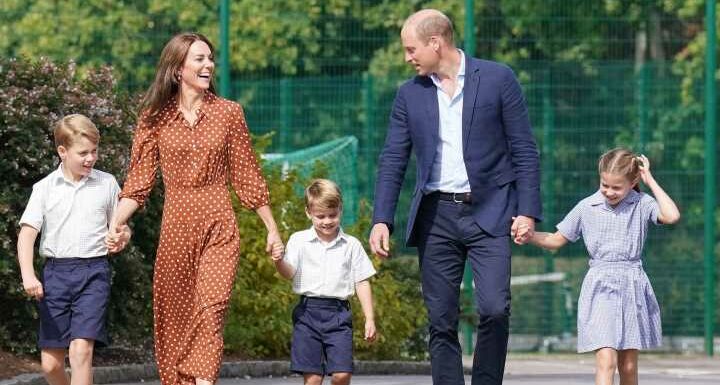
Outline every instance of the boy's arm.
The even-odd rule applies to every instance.
[[[275,265],[276,269],[280,275],[286,279],[292,279],[295,274],[295,268],[293,267],[282,258],[277,260],[276,261],[273,257],[273,261]]]
[[[377,333],[374,318],[374,312],[370,282],[367,279],[356,283],[356,291],[365,319],[365,328],[364,339],[371,342],[375,340],[377,336]]]
[[[109,253],[111,254],[121,252],[127,245],[133,233],[127,224],[115,224],[117,217],[116,213],[119,203],[119,195],[121,190],[115,178],[112,176],[109,187],[110,191],[109,203],[107,209],[107,214],[108,232],[106,236],[105,243]]]
[[[26,294],[39,300],[43,297],[44,293],[42,284],[37,278],[35,273],[33,264],[34,244],[39,231],[31,226],[23,224],[19,233],[17,248],[19,265],[24,289]]]
[[[530,239],[530,243],[537,246],[553,251],[557,250],[567,244],[568,239],[564,236],[558,231],[554,233],[544,232],[535,232]]]
[[[121,251],[127,246],[132,235],[132,231],[128,225],[122,225],[117,227],[117,231],[113,234],[110,232],[113,231],[113,227],[114,226],[110,225],[108,231],[105,241],[106,247],[108,248],[108,252],[111,254],[119,253]]]
[[[286,279],[292,279],[296,272],[296,266],[298,266],[300,247],[294,233],[288,240],[287,247],[273,247],[270,254],[270,257],[274,264],[276,269],[281,276]],[[282,245],[281,240],[278,244]]]
[[[129,198],[121,198],[114,210],[113,216],[109,224],[108,234],[106,238],[106,244],[110,250],[110,252],[120,252],[127,244],[131,235],[131,231],[127,225],[128,220],[132,215],[140,206],[138,202]]]

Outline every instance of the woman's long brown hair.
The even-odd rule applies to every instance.
[[[202,41],[208,45],[212,54],[214,55],[214,48],[212,44],[204,35],[197,33],[181,33],[176,35],[168,41],[162,50],[156,71],[155,78],[145,94],[140,104],[139,109],[140,114],[145,116],[152,121],[158,118],[159,112],[172,98],[176,96],[179,90],[179,86],[178,73],[182,67],[190,47],[195,41]],[[215,94],[214,79],[211,79],[209,91]]]

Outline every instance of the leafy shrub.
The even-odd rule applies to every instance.
[[[291,311],[299,299],[292,291],[291,282],[280,277],[265,251],[264,226],[257,216],[242,209],[237,209],[237,216],[240,235],[243,242],[238,272],[225,330],[226,350],[232,354],[254,358],[288,358],[292,331]],[[420,294],[417,268],[417,264],[405,259],[385,262],[373,261],[378,272],[371,280],[379,338],[374,344],[363,341],[364,320],[359,302],[354,296],[351,306],[353,313],[355,357],[361,359],[413,359],[424,358],[425,312]],[[266,175],[271,191],[271,203],[284,240],[293,232],[307,228],[311,225],[304,212],[304,202],[296,187],[306,185],[312,177],[322,176],[324,171],[320,168],[312,175],[304,178],[292,171],[286,175],[281,175],[279,170],[269,170]],[[359,219],[353,226],[345,227],[346,231],[365,243],[370,223],[369,211],[364,204],[360,211]]]
[[[35,352],[37,315],[34,303],[23,295],[16,257],[18,223],[34,184],[57,167],[58,161],[50,127],[58,118],[71,113],[82,113],[95,122],[102,134],[97,168],[114,174],[121,184],[131,143],[135,101],[117,89],[111,68],[91,70],[83,76],[78,74],[73,63],[53,63],[47,60],[0,59],[0,174],[5,178],[0,188],[0,307],[7,310],[0,314],[0,347],[15,352]],[[265,252],[265,229],[257,215],[240,208],[235,199],[235,205],[242,244],[241,258],[226,327],[226,347],[228,352],[243,356],[260,358],[287,357],[292,326],[290,312],[297,300],[289,282],[279,277]],[[155,189],[143,213],[134,216],[131,225],[134,231],[131,247],[112,259],[113,277],[108,324],[114,346],[145,346],[152,337],[152,270],[162,214],[163,189],[161,182]],[[380,335],[379,341],[371,345],[362,341],[363,321],[358,300],[353,301],[356,357],[370,359],[424,358],[425,314],[420,295],[416,261],[403,259],[384,262],[374,261],[379,274],[372,279],[376,317]],[[307,228],[310,224],[305,215],[301,189],[312,177],[325,175],[328,170],[319,164],[314,174],[303,178],[294,172],[281,176],[279,168],[266,173],[271,192],[272,206],[284,239],[297,230]],[[356,224],[346,230],[365,243],[369,222],[368,208],[364,207]],[[268,146],[271,136],[255,138],[255,148],[261,151]],[[41,258],[36,257],[36,272],[41,269]]]
[[[131,139],[131,128],[135,120],[132,99],[117,91],[115,79],[110,68],[99,68],[81,76],[76,72],[74,63],[55,64],[43,58],[37,61],[0,58],[0,173],[4,180],[0,187],[0,307],[7,310],[0,313],[0,346],[13,351],[33,351],[35,347],[37,324],[37,316],[34,303],[24,296],[16,256],[18,222],[32,190],[32,185],[57,168],[59,160],[53,143],[52,124],[64,115],[78,113],[86,115],[98,126],[101,136],[97,168],[119,176],[126,161]],[[151,323],[150,303],[151,269],[139,247],[132,247],[112,259],[114,269],[112,293],[109,312],[110,335],[117,341],[140,339],[148,335]],[[42,262],[36,253],[36,273],[40,271]]]

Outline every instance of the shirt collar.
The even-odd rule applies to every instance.
[[[217,98],[217,96],[208,90],[203,93],[202,102],[198,108],[198,118],[205,115],[207,111]],[[176,94],[170,101],[167,106],[168,110],[167,111],[170,117],[170,120],[174,120],[182,118],[182,114],[179,107],[178,100],[178,95]]]
[[[335,239],[334,239],[328,243],[331,246],[333,246],[341,241],[347,241],[347,237],[342,228],[341,226],[338,231],[338,234]],[[314,226],[310,226],[310,235],[311,233],[310,241],[314,241],[321,242],[322,240],[320,239]]]
[[[62,170],[62,161],[55,170],[50,174],[56,184],[63,182],[74,184],[83,183],[90,179],[94,180],[97,179],[97,171],[93,168],[88,175],[82,178],[78,182],[74,182],[66,178]]]
[[[624,204],[633,204],[639,199],[640,195],[636,190],[632,189],[630,191],[624,199],[618,203],[618,206]],[[589,198],[589,204],[593,206],[597,206],[602,204],[606,204],[607,200],[606,199],[599,190]]]
[[[465,75],[465,57],[464,53],[461,49],[457,49],[460,54],[460,66],[456,77],[458,80],[463,79],[464,79]],[[440,84],[440,80],[436,73],[431,73],[430,76],[431,80],[436,84]]]

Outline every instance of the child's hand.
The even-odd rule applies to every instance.
[[[519,216],[517,217],[512,217],[513,223],[511,227],[511,237],[516,244],[520,245],[524,245],[530,241],[534,234],[534,222],[531,218],[523,216]]]
[[[284,245],[277,231],[270,231],[267,236],[266,251],[273,261],[277,262],[277,261],[281,260],[284,253]]]
[[[121,225],[119,226],[111,226],[106,237],[105,242],[109,253],[117,253],[123,250],[127,245],[132,235],[132,232],[128,225]]]
[[[275,232],[270,232],[272,233],[268,233],[267,245],[266,250],[270,257],[273,262],[278,262],[282,260],[284,255],[284,245],[279,235]]]
[[[373,320],[370,320],[365,322],[365,330],[364,339],[369,342],[371,342],[371,343],[375,341],[377,337],[377,333],[375,324]]]
[[[44,294],[42,283],[33,275],[32,277],[28,277],[23,279],[23,287],[27,296],[34,297],[37,301],[43,298]]]
[[[282,260],[284,256],[284,246],[282,242],[276,242],[276,243],[272,245],[272,248],[270,254],[271,260],[274,262],[278,262]]]
[[[650,171],[650,161],[645,155],[641,154],[641,155],[636,157],[636,160],[639,164],[640,176],[644,184],[648,184],[651,179],[653,178]]]

